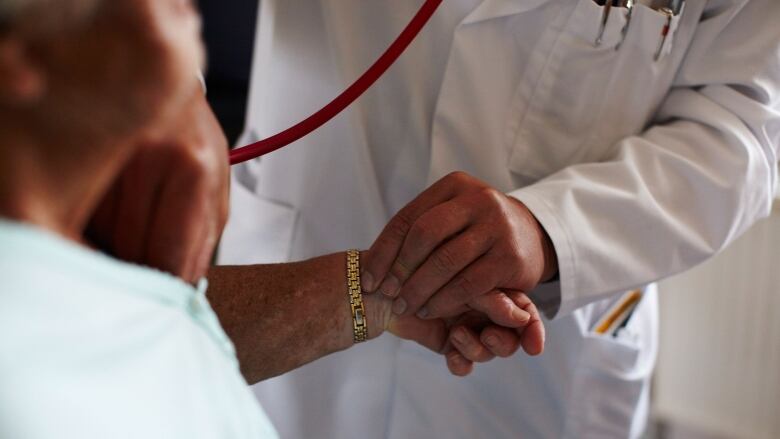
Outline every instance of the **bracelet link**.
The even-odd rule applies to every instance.
[[[364,304],[363,302],[360,278],[360,252],[357,250],[349,250],[347,253],[347,283],[351,312],[353,320],[353,338],[355,343],[365,342],[368,338],[368,330]]]

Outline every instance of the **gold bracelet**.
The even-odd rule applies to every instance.
[[[353,321],[353,334],[354,342],[358,343],[366,341],[368,337],[367,323],[362,295],[362,291],[360,279],[360,252],[357,250],[349,250],[347,253],[347,283],[351,310]]]

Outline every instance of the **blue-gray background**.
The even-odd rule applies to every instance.
[[[208,51],[209,65],[206,75],[209,101],[223,126],[232,146],[243,129],[252,57],[258,0],[199,0],[204,19],[204,37]]]

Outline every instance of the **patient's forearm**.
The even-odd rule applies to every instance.
[[[250,384],[284,373],[326,355],[352,346],[352,318],[348,301],[346,281],[346,260],[343,252],[302,262],[275,265],[231,266],[213,267],[209,274],[210,286],[208,296],[224,328],[235,344],[242,372]],[[364,299],[369,325],[369,338],[380,334],[390,313],[386,302],[376,295],[366,295]]]

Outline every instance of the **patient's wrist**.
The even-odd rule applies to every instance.
[[[290,272],[295,274],[296,291],[291,298],[301,304],[296,307],[303,316],[308,312],[308,325],[319,327],[321,331],[327,328],[327,333],[320,333],[321,341],[327,345],[324,350],[330,352],[346,349],[354,345],[354,329],[346,267],[347,257],[344,251],[290,265]],[[362,294],[364,306],[368,340],[378,337],[385,331],[389,323],[392,303],[379,294]]]

